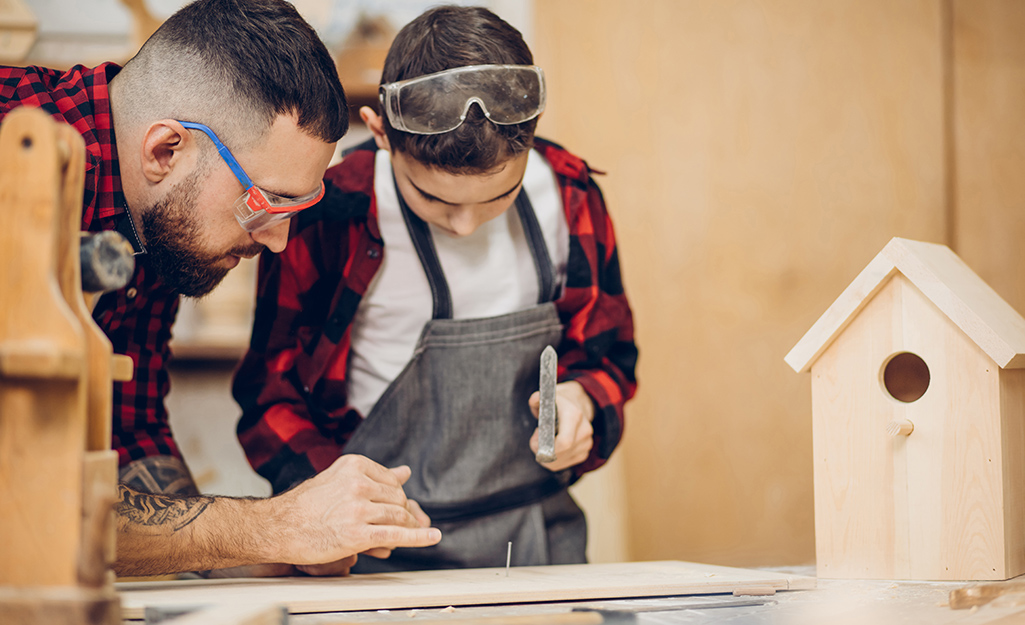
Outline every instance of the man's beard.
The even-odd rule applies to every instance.
[[[149,263],[169,288],[184,296],[198,298],[210,293],[224,278],[230,269],[214,265],[229,255],[248,257],[258,254],[265,247],[258,244],[242,248],[234,248],[225,254],[212,254],[202,251],[198,243],[202,229],[196,216],[196,199],[199,194],[200,171],[195,171],[169,191],[167,195],[149,208],[141,216],[143,233]]]

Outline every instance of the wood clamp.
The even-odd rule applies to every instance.
[[[6,625],[42,623],[119,625],[119,604],[109,568],[114,556],[113,504],[116,498],[118,456],[111,448],[112,385],[112,345],[92,319],[82,291],[80,234],[86,151],[81,136],[67,124],[59,124],[39,108],[21,107],[7,114],[0,129],[0,200],[4,224],[0,231],[0,459],[0,553],[4,554],[0,575],[0,621]]]

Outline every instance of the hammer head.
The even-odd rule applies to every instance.
[[[556,391],[555,393],[557,370],[557,355],[554,348],[549,345],[543,350],[540,360],[540,384],[539,433],[539,446],[536,455],[537,463],[547,463],[556,460],[555,445],[555,438],[557,427]]]

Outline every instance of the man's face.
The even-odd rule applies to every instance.
[[[412,211],[426,222],[455,237],[468,236],[483,224],[505,212],[513,203],[521,187],[528,156],[527,151],[508,160],[491,171],[481,174],[454,174],[435,168],[430,168],[401,152],[393,151],[391,158],[399,190]]]
[[[207,144],[205,148],[210,150],[184,178],[176,183],[163,197],[141,215],[144,236],[151,263],[168,286],[185,296],[200,297],[210,292],[241,259],[256,256],[266,248],[278,253],[285,247],[290,221],[283,221],[252,233],[245,231],[234,217],[232,206],[245,190],[220,156]],[[335,147],[300,130],[291,116],[279,116],[258,147],[233,154],[257,187],[284,197],[301,197],[318,188]]]
[[[202,230],[196,206],[202,172],[197,170],[193,172],[142,215],[143,234],[145,238],[149,262],[167,285],[182,295],[190,297],[203,297],[221,282],[230,269],[222,260],[227,256],[248,257],[262,252],[263,246],[254,242],[251,246],[233,248],[222,254],[207,252],[199,242]]]

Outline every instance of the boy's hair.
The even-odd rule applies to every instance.
[[[489,10],[481,7],[441,6],[427,11],[402,28],[391,45],[384,64],[381,85],[462,66],[494,64],[533,65],[533,57],[520,32]],[[435,135],[418,135],[395,130],[381,110],[385,131],[391,147],[426,165],[454,173],[484,173],[532,147],[537,118],[515,125],[496,125],[487,119],[478,105],[472,104],[465,121],[453,131]]]
[[[348,107],[334,62],[316,33],[291,4],[283,0],[196,0],[167,19],[115,79],[129,124],[145,124],[164,118],[203,123],[211,127],[232,151],[254,147],[279,115],[294,115],[301,130],[330,144],[338,140],[348,130]]]

